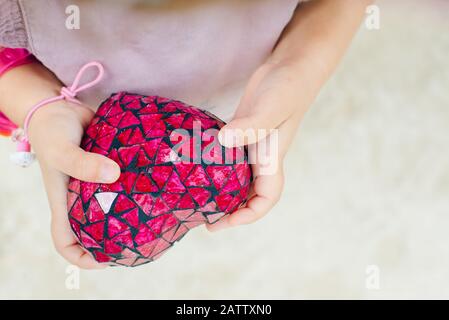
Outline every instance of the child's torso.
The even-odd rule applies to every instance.
[[[113,92],[125,90],[143,94],[155,94],[183,100],[192,103],[200,103],[205,99],[232,83],[248,76],[267,58],[292,15],[299,0],[238,0],[140,1],[34,0],[21,0],[20,4],[28,38],[28,48],[67,85],[71,82],[79,67],[88,61],[97,60],[104,64],[107,72],[102,84],[85,97],[90,103],[96,103]],[[79,8],[80,29],[66,28],[66,21],[74,22],[75,16],[66,13],[66,7],[76,4]]]

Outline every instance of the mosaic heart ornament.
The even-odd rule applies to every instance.
[[[80,244],[99,262],[112,265],[137,266],[157,259],[194,227],[206,223],[214,223],[225,215],[233,212],[246,202],[252,177],[245,148],[224,148],[219,144],[217,135],[224,122],[206,112],[178,101],[155,96],[143,96],[121,92],[113,95],[102,103],[84,135],[81,146],[87,151],[104,155],[117,162],[121,168],[120,178],[113,184],[88,183],[72,178],[69,183],[68,198],[68,214],[70,225]]]

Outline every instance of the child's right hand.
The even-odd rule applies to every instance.
[[[38,110],[31,119],[28,134],[33,149],[39,161],[52,214],[51,230],[54,244],[58,252],[71,263],[80,267],[90,269],[103,267],[79,246],[69,224],[67,213],[67,191],[69,176],[88,182],[111,183],[118,179],[120,172],[119,166],[113,161],[101,155],[85,152],[79,147],[85,127],[89,124],[93,116],[93,111],[87,106],[82,106],[65,101],[61,101],[46,106]],[[34,104],[47,98],[58,95],[62,86],[58,79],[41,64],[30,64],[13,69],[0,77],[0,105],[2,110],[13,122],[22,126],[27,113]]]

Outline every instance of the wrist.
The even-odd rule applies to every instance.
[[[40,139],[40,140],[49,138],[45,136],[49,126],[53,126],[57,123],[65,123],[65,119],[68,117],[75,120],[77,116],[76,110],[78,110],[79,106],[71,102],[64,100],[57,101],[47,104],[42,108],[36,111],[30,120],[27,129],[29,142],[33,145],[35,145],[36,140]]]
[[[269,72],[276,75],[275,77],[279,83],[284,85],[284,87],[289,88],[292,93],[296,93],[296,98],[303,99],[305,95],[310,94],[315,95],[321,88],[328,78],[328,74],[326,66],[321,62],[315,59],[301,58],[295,57],[293,58],[287,57],[279,59],[275,57],[270,57],[264,65],[264,68],[270,70]]]
[[[20,66],[9,71],[0,77],[0,106],[2,111],[18,126],[22,127],[25,119],[31,108],[37,103],[48,98],[59,95],[62,85],[52,73],[40,64],[34,63]]]

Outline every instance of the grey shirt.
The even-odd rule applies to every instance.
[[[85,63],[94,60],[100,61],[105,66],[106,76],[100,85],[82,97],[93,106],[112,93],[123,90],[143,94],[154,94],[182,100],[194,104],[199,104],[236,82],[249,76],[269,56],[281,33],[290,20],[299,0],[208,0],[134,1],[42,0],[0,0],[0,46],[27,48],[65,83],[70,84],[79,68]],[[70,28],[77,17],[70,9],[66,12],[69,5],[75,5],[79,10],[79,29]]]

